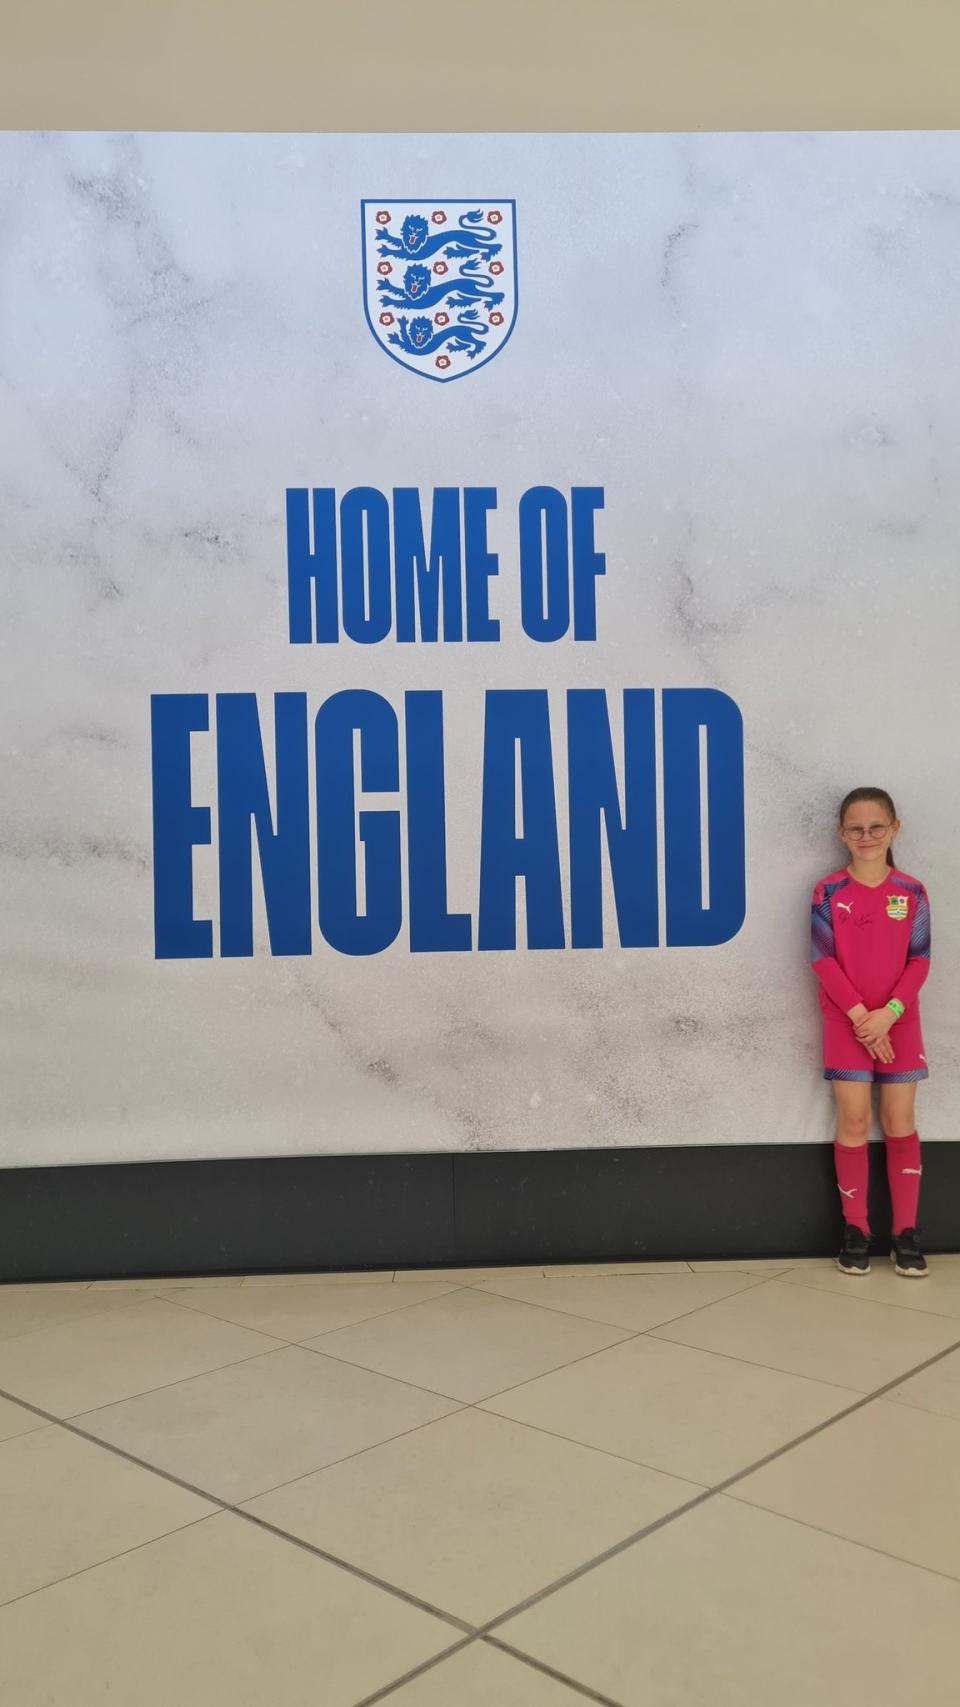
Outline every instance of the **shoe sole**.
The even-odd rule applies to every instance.
[[[837,1264],[838,1271],[843,1274],[852,1277],[863,1277],[871,1272],[869,1263],[865,1269],[844,1266],[838,1259]]]
[[[928,1269],[903,1268],[897,1263],[895,1253],[891,1251],[890,1258],[895,1267],[895,1273],[899,1276],[906,1278],[911,1278],[924,1279],[928,1277],[929,1271]]]

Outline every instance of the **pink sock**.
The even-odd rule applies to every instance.
[[[917,1210],[922,1169],[919,1136],[916,1132],[908,1136],[885,1138],[887,1172],[892,1206],[892,1230],[894,1234],[916,1226]]]
[[[843,1217],[846,1222],[856,1226],[865,1234],[870,1235],[867,1200],[868,1164],[868,1145],[847,1146],[834,1142],[834,1156],[838,1187],[840,1192]]]

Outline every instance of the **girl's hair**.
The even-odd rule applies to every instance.
[[[847,809],[855,803],[876,802],[888,812],[891,823],[896,820],[897,814],[893,800],[889,793],[882,788],[860,787],[852,790],[846,795],[839,808],[838,821],[842,829]],[[891,848],[887,847],[886,862],[889,867],[894,865]]]

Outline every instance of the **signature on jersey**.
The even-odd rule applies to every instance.
[[[853,916],[853,903],[845,903],[839,900],[836,904],[838,909],[846,912],[851,923],[858,928],[862,928],[873,922],[873,915],[862,912],[856,917]]]

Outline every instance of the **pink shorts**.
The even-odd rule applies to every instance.
[[[923,1080],[929,1077],[919,1016],[906,1016],[895,1023],[888,1035],[896,1058],[889,1064],[875,1060],[857,1039],[850,1022],[845,1016],[825,1015],[823,1019],[823,1042],[824,1078],[831,1081],[878,1083],[907,1083]]]

